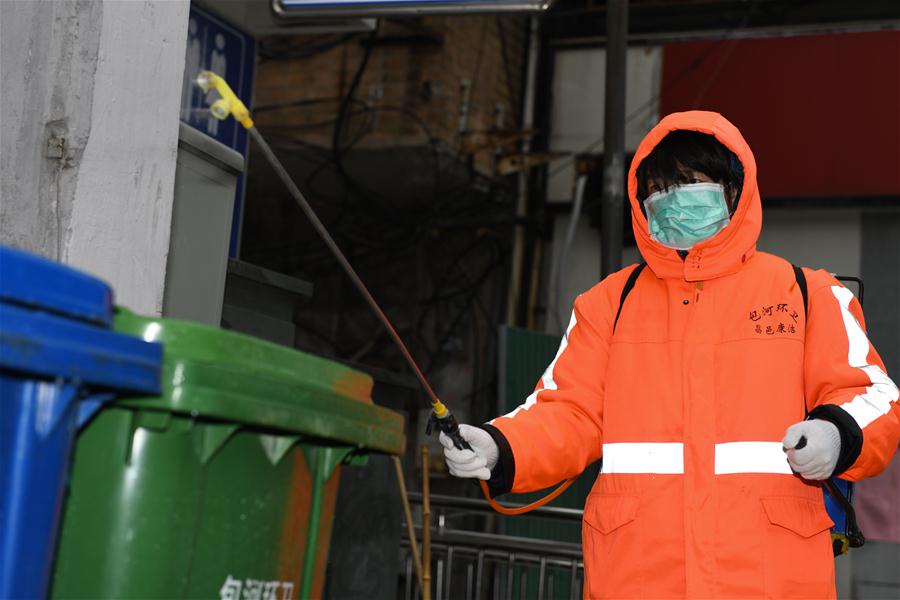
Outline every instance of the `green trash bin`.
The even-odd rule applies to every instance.
[[[126,399],[106,407],[84,430],[77,439],[51,593],[54,598],[210,598],[275,600],[320,597],[338,487],[339,465],[364,457],[367,452],[402,453],[405,444],[402,416],[371,404],[372,378],[337,363],[235,333],[183,321],[142,318],[123,311],[116,317],[116,330],[164,344],[163,394],[159,397]]]

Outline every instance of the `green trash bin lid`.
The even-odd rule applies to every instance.
[[[121,404],[152,410],[169,411],[287,432],[355,446],[362,449],[401,454],[405,448],[403,417],[396,412],[374,405],[371,399],[373,381],[370,376],[329,360],[238,333],[180,320],[141,317],[121,308],[116,313],[114,325],[116,330],[165,345],[161,396],[124,400]]]

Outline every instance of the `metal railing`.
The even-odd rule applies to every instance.
[[[580,544],[488,533],[471,529],[447,528],[447,520],[477,516],[494,516],[487,502],[478,499],[432,494],[430,498],[432,510],[436,515],[437,527],[433,528],[431,549],[433,581],[432,599],[437,600],[479,600],[483,598],[509,600],[577,599],[582,596],[583,574],[582,549]],[[399,597],[405,600],[416,600],[420,598],[407,538],[404,534],[401,548]],[[530,514],[538,517],[559,519],[571,522],[580,522],[583,511],[569,508],[543,507]],[[409,500],[415,504],[421,503],[421,493],[409,493]],[[416,528],[415,536],[421,540],[421,528]]]
[[[494,515],[494,511],[484,499],[435,494],[430,494],[432,507],[439,508],[470,510],[477,513]],[[528,516],[560,519],[575,522],[581,522],[583,515],[583,510],[579,509],[547,506],[542,506],[529,512]],[[408,497],[411,504],[421,504],[422,496],[421,492],[409,491]],[[514,508],[524,506],[517,503],[504,503],[507,507]]]

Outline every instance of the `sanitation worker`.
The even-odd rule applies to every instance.
[[[624,303],[622,290],[640,264],[624,268],[578,297],[558,351],[532,393],[519,408],[480,427],[462,426],[462,433],[474,450],[458,450],[443,436],[445,458],[454,476],[487,479],[493,494],[539,490],[580,474],[589,464],[602,459],[601,471],[585,504],[583,528],[585,598],[835,598],[833,553],[820,482],[834,474],[853,482],[882,472],[897,447],[900,430],[898,391],[865,334],[862,310],[852,293],[825,271],[795,270],[788,261],[755,249],[763,220],[755,159],[739,131],[718,113],[694,111],[668,115],[642,140],[627,176],[634,234],[645,263]],[[804,305],[800,275],[806,280],[808,309]]]

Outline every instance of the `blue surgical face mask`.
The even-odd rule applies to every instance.
[[[652,194],[644,200],[651,238],[664,246],[679,250],[689,250],[696,244],[712,237],[728,225],[730,218],[723,185],[716,183],[703,182],[676,186]]]

